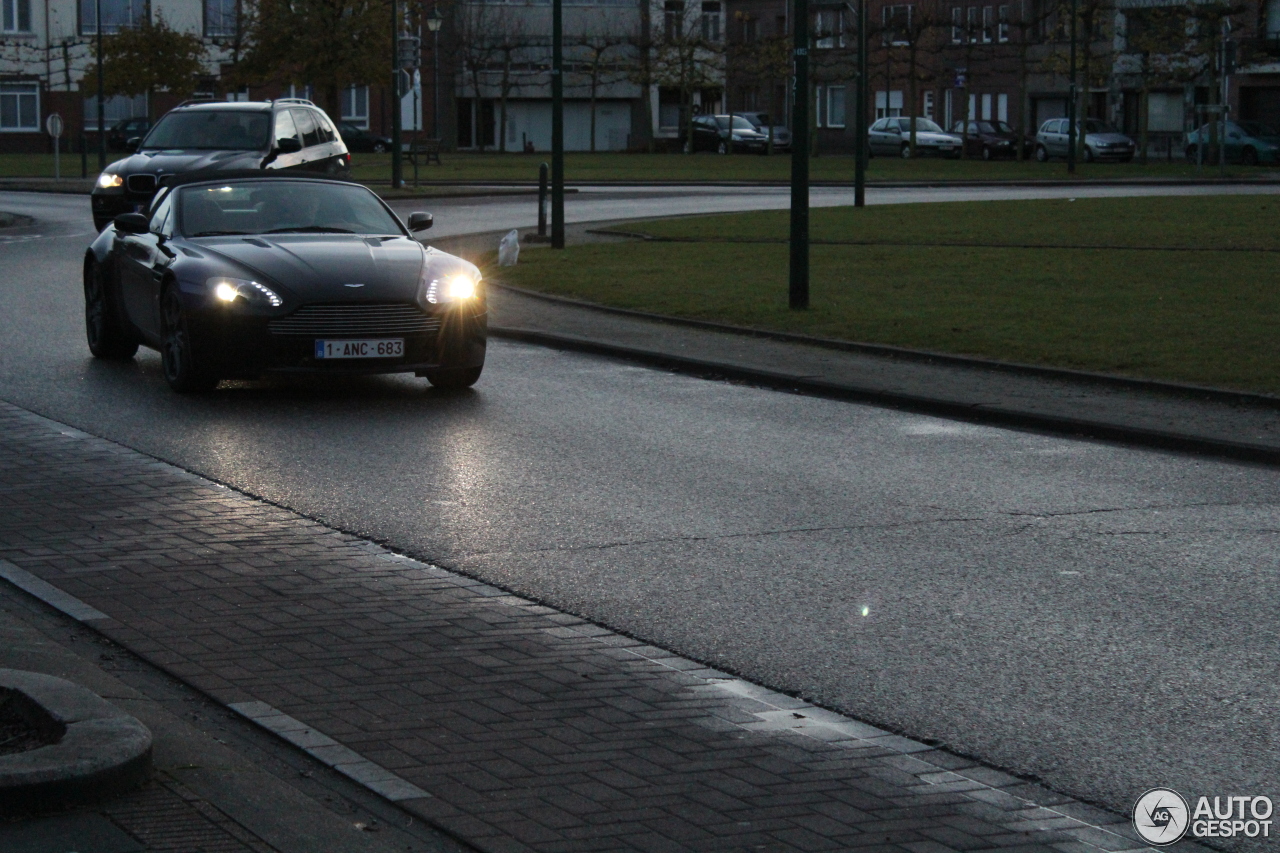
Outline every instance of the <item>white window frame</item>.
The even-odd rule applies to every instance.
[[[932,90],[928,90],[923,93],[923,101],[922,112],[924,117],[934,121],[935,107],[935,95]]]
[[[994,6],[984,6],[982,9],[982,22],[981,39],[982,43],[987,44],[992,43],[994,36]]]
[[[722,3],[711,0],[702,3],[700,23],[700,33],[705,41],[714,43],[722,40],[722,34],[724,29],[722,25],[723,8]]]
[[[896,46],[910,45],[910,39],[888,41],[891,22],[896,21],[897,10],[906,8],[906,26],[908,33],[911,28],[914,9],[914,4],[895,4],[882,7],[882,24],[886,32],[886,43]]]
[[[0,81],[0,103],[13,100],[14,111],[18,123],[7,127],[2,122],[4,106],[0,106],[0,132],[9,133],[22,133],[39,132],[41,111],[40,86],[38,82],[18,81]],[[21,124],[24,117],[23,103],[29,96],[32,100],[28,104],[32,107],[31,124]]]
[[[341,120],[354,124],[359,128],[367,130],[369,126],[369,89],[368,85],[360,86],[353,85],[342,91],[341,102]],[[357,112],[361,93],[363,97],[363,113]]]
[[[951,6],[951,44],[958,44],[962,43],[964,39],[964,8],[961,6]]]
[[[977,43],[980,36],[980,7],[974,6],[968,6],[966,16],[968,32],[968,39],[970,43]]]
[[[813,27],[812,31],[815,37],[813,43],[815,49],[845,48],[844,14],[842,9],[822,9],[813,13]]]
[[[31,0],[2,0],[2,14],[0,14],[0,32],[7,34],[24,34],[33,32],[31,9]],[[26,27],[22,26],[24,16],[26,20]]]
[[[827,86],[826,91],[826,127],[842,129],[847,126],[847,99],[845,86]],[[834,104],[834,97],[838,92],[840,99],[840,119],[838,123],[832,118],[835,113]]]
[[[1009,14],[1010,6],[1006,4],[998,6],[997,15],[998,19],[997,30],[997,39],[999,43],[1007,43],[1010,39],[1010,18]]]
[[[202,0],[203,26],[203,33],[205,37],[214,38],[234,38],[239,32],[239,15],[240,9],[238,0]],[[233,23],[229,31],[224,27],[211,26],[210,17],[210,9],[211,3],[223,7],[222,21],[226,21],[225,6],[231,5],[231,18]]]
[[[80,0],[79,17],[79,29],[81,35],[97,35],[99,22],[96,17],[97,7],[95,0]],[[133,27],[147,19],[149,12],[149,7],[147,3],[141,2],[138,9],[139,15],[124,23],[123,27]],[[110,2],[116,2],[133,12],[135,0],[102,0],[102,6],[106,7]],[[103,34],[111,34],[119,31],[121,24],[111,24],[103,29]],[[87,19],[90,14],[95,15],[91,26]]]

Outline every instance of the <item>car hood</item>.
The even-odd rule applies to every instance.
[[[238,237],[210,237],[191,241],[200,253],[207,252],[275,286],[279,286],[298,300],[309,301],[320,299],[367,301],[402,301],[415,299],[425,262],[440,266],[443,275],[448,266],[476,269],[459,258],[424,247],[416,241],[405,237],[386,239],[353,235],[317,234],[279,234]]]
[[[171,149],[167,150],[144,150],[113,164],[108,171],[128,175],[143,173],[160,174],[164,175],[204,170],[229,170],[256,169],[260,167],[266,154],[259,151],[199,151]]]
[[[956,144],[960,142],[960,138],[950,135],[950,134],[917,130],[916,135],[917,143],[922,142],[940,144]],[[902,135],[904,140],[909,139],[909,132],[904,131]]]

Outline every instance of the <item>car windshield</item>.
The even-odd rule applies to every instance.
[[[733,130],[755,130],[755,127],[744,117],[735,115],[733,118]],[[729,116],[716,116],[715,120],[720,129],[725,129],[729,127]]]
[[[1095,120],[1087,120],[1084,124],[1085,132],[1091,134],[1117,133],[1116,129],[1103,121]]]
[[[1256,121],[1241,121],[1237,123],[1241,130],[1249,136],[1260,137],[1276,136],[1277,134],[1274,128],[1268,126]]]
[[[917,132],[943,132],[941,127],[929,119],[923,118],[915,118],[915,126]],[[905,133],[910,131],[911,118],[903,118],[899,120],[900,129]]]
[[[271,117],[267,112],[220,110],[196,110],[170,113],[163,117],[147,137],[142,147],[149,149],[247,150],[265,150],[268,146],[268,139]]]
[[[188,237],[285,233],[347,233],[367,235],[400,235],[404,233],[399,223],[369,190],[356,185],[290,180],[256,180],[217,186],[202,185],[179,188],[180,233]]]

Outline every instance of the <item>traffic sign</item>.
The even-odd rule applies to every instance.
[[[62,135],[64,131],[64,124],[61,116],[57,113],[50,113],[47,117],[45,125],[48,134],[56,139]]]
[[[399,66],[403,68],[416,68],[420,66],[421,56],[420,38],[413,36],[402,36],[398,39],[397,50],[397,58]]]

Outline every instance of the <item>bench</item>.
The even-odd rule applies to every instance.
[[[414,186],[418,185],[418,169],[420,160],[424,165],[436,164],[442,165],[440,157],[441,149],[441,140],[437,138],[429,138],[425,139],[416,139],[408,143],[402,143],[402,157],[412,164],[414,173]]]

